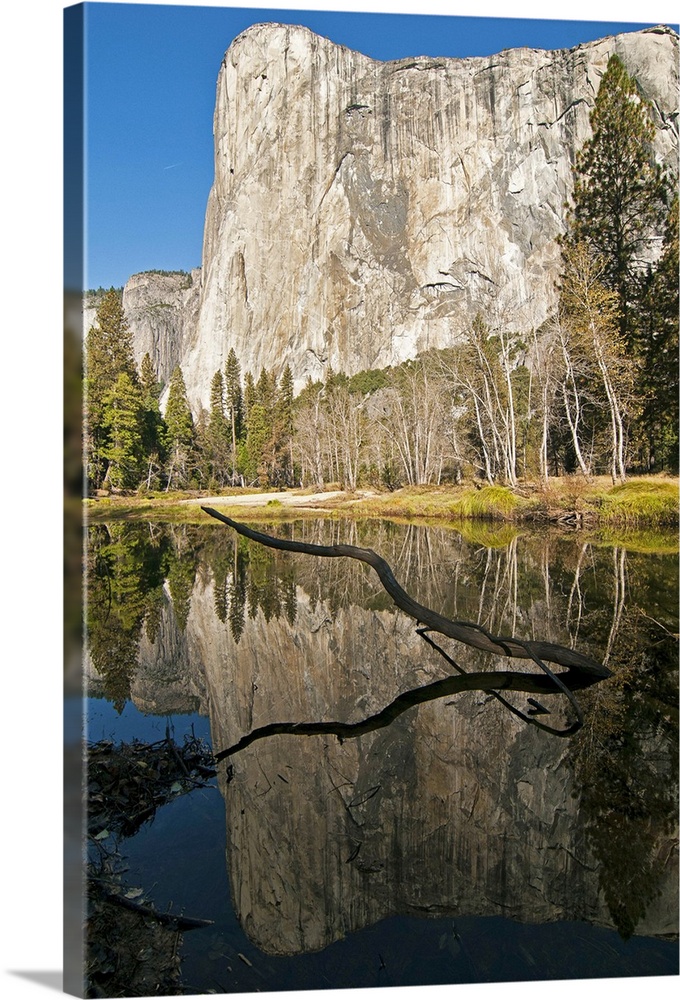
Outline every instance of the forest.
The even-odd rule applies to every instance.
[[[579,152],[573,167],[574,190],[562,237],[557,312],[540,327],[517,333],[500,317],[478,314],[471,320],[465,339],[392,368],[349,374],[327,370],[324,382],[308,382],[296,396],[292,370],[244,372],[233,349],[211,380],[209,408],[191,412],[181,368],[177,366],[167,387],[160,383],[148,353],[138,368],[119,290],[111,289],[100,297],[95,322],[86,336],[84,396],[86,491],[216,490],[236,486],[253,488],[338,485],[351,492],[361,486],[382,488],[475,481],[514,487],[522,480],[545,482],[553,475],[610,475],[613,483],[623,482],[630,473],[678,472],[678,179],[660,167],[653,155],[655,128],[651,109],[618,56],[611,56],[590,117],[592,135]]]

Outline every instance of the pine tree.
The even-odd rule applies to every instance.
[[[247,422],[251,408],[257,400],[257,396],[255,384],[252,374],[248,370],[244,378],[243,409],[243,418]]]
[[[189,447],[193,442],[194,428],[192,415],[186,392],[186,388],[181,367],[176,365],[171,378],[165,414],[165,420],[167,431],[167,438],[170,445],[181,444]]]
[[[211,397],[210,410],[207,429],[207,441],[208,461],[210,465],[212,477],[217,483],[224,484],[230,454],[230,432],[224,410],[224,381],[221,370],[216,370],[211,383]]]
[[[641,343],[643,403],[642,424],[645,433],[646,455],[642,456],[642,466],[650,472],[664,468],[676,472],[678,467],[678,430],[679,424],[678,403],[680,388],[678,382],[679,332],[679,298],[678,199],[677,194],[672,203],[667,222],[662,252],[656,268],[650,269],[644,301]]]
[[[249,409],[247,425],[247,433],[244,451],[244,470],[248,480],[261,486],[267,485],[268,481],[267,470],[267,448],[271,433],[271,426],[268,420],[266,408],[260,403],[256,402]]]
[[[134,357],[131,332],[124,313],[119,292],[111,288],[103,297],[97,310],[94,324],[89,331],[86,341],[86,372],[89,407],[95,407],[112,386],[121,372],[126,372],[134,383],[138,378]]]
[[[668,190],[667,181],[653,156],[655,130],[650,104],[644,100],[634,79],[630,77],[618,56],[612,55],[602,78],[590,120],[593,137],[586,141],[576,160],[573,202],[566,244],[586,243],[604,263],[603,282],[618,295],[619,328],[630,349],[635,345],[637,307],[647,263],[658,249],[667,212]]]
[[[291,368],[287,364],[281,377],[276,403],[276,422],[278,430],[279,446],[285,481],[288,485],[292,485],[294,478],[292,449],[293,445],[294,423],[293,409],[294,401],[294,384]]]
[[[214,374],[211,381],[210,406],[210,418],[220,422],[225,421],[224,402],[224,380],[221,371],[218,369]]]
[[[225,401],[231,436],[231,480],[233,485],[239,480],[240,474],[238,459],[239,445],[242,441],[244,426],[244,399],[241,384],[241,367],[232,347],[228,355],[225,367]]]
[[[277,385],[275,375],[263,367],[255,387],[255,406],[251,407],[251,412],[248,419],[248,440],[253,441],[252,428],[254,423],[261,424],[263,429],[257,431],[258,448],[257,463],[260,485],[275,485],[279,479],[279,465],[278,460],[280,429],[277,423]],[[253,416],[257,409],[257,417]],[[262,408],[262,415],[258,412]]]
[[[127,372],[120,372],[114,386],[104,395],[103,406],[102,427],[106,430],[107,439],[101,450],[102,456],[108,463],[104,481],[114,487],[124,489],[138,487],[144,462],[143,425],[143,402],[140,388],[132,382]]]
[[[143,446],[146,459],[146,488],[150,489],[160,473],[165,456],[165,424],[161,414],[159,402],[162,389],[162,384],[158,381],[155,369],[148,352],[144,355],[140,368],[140,383],[143,405]]]
[[[106,461],[102,450],[108,445],[107,430],[103,423],[105,407],[105,397],[113,388],[119,375],[125,372],[134,386],[139,382],[134,359],[131,333],[125,317],[119,292],[111,288],[103,297],[97,310],[95,321],[88,333],[85,344],[84,404],[86,443],[86,457],[88,477],[91,486],[97,488],[102,485],[106,471]]]
[[[140,385],[144,393],[150,395],[155,393],[159,384],[157,380],[156,373],[149,352],[145,352],[140,367]]]
[[[226,413],[230,425],[232,449],[231,455],[232,467],[232,479],[236,478],[237,464],[237,446],[242,435],[244,414],[243,413],[243,394],[241,386],[241,370],[239,362],[233,348],[230,348],[225,367],[225,397]]]
[[[255,386],[256,400],[264,409],[270,422],[272,421],[276,394],[276,382],[274,377],[263,367],[257,382]]]
[[[174,370],[171,378],[165,414],[166,434],[166,444],[168,452],[168,459],[166,464],[167,480],[166,491],[173,486],[185,486],[189,477],[189,467],[191,452],[194,442],[194,424],[181,368],[177,366]]]

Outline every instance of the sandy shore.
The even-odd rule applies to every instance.
[[[272,501],[278,502],[286,506],[312,506],[318,503],[345,497],[344,491],[330,491],[307,494],[298,494],[290,492],[276,492],[192,498],[180,501],[183,504],[189,504],[205,506],[265,506]]]

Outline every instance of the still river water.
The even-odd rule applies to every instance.
[[[524,722],[490,691],[454,689],[396,714],[391,724],[342,739],[332,733],[264,735],[219,764],[207,786],[177,794],[134,834],[114,845],[123,860],[122,890],[159,909],[213,922],[187,932],[173,945],[180,960],[177,993],[233,992],[678,974],[677,821],[677,653],[678,561],[676,536],[589,537],[476,526],[452,528],[325,520],[280,524],[259,530],[322,544],[343,542],[373,548],[388,561],[401,585],[421,603],[454,619],[478,622],[497,634],[548,640],[579,649],[611,668],[614,676],[575,693],[585,725],[564,739]],[[91,742],[201,738],[217,753],[270,723],[357,723],[379,713],[402,695],[457,673],[448,660],[418,637],[414,622],[395,608],[371,568],[356,561],[271,551],[237,536],[224,525],[113,523],[89,527],[87,740]],[[512,691],[505,697],[518,710],[560,731],[574,722],[574,709],[563,694]],[[467,671],[531,669],[443,640],[444,651]]]

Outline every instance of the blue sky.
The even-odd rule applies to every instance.
[[[213,171],[212,120],[216,80],[222,58],[232,39],[251,24],[267,20],[305,24],[316,32],[380,60],[416,55],[451,56],[488,55],[509,47],[561,48],[659,21],[543,20],[524,18],[456,17],[433,14],[347,12],[340,3],[325,5],[336,10],[252,7],[87,3],[85,23],[86,111],[87,150],[86,287],[122,285],[132,273],[147,269],[189,269],[200,264],[204,214]],[[434,9],[462,9],[453,2]]]

